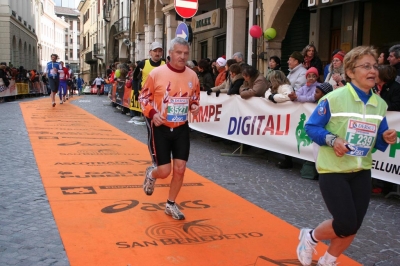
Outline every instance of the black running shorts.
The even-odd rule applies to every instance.
[[[157,127],[153,125],[151,129],[152,133],[150,149],[154,155],[157,166],[171,163],[171,153],[173,159],[178,159],[182,160],[187,161],[189,157],[190,146],[189,131],[190,133],[189,127],[187,123],[176,128],[170,128],[166,126],[162,125]]]

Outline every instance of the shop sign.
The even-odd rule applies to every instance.
[[[206,13],[196,16],[192,18],[191,26],[192,26],[193,33],[197,33],[203,31],[209,30],[217,28],[220,28],[220,19],[221,21],[220,13],[220,9],[216,9]]]
[[[308,7],[311,7],[316,6],[320,4],[323,4],[333,2],[333,0],[308,0]]]

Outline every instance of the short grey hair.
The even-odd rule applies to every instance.
[[[393,51],[395,58],[398,58],[396,59],[400,58],[400,44],[398,44],[393,46],[389,49],[389,53],[392,53]]]
[[[244,55],[240,52],[237,52],[233,54],[233,58],[237,57],[238,58],[242,60],[244,59]]]
[[[179,37],[175,37],[177,38],[172,39],[170,44],[170,48],[169,51],[173,51],[176,44],[177,45],[182,45],[187,46],[190,50],[190,46],[189,43],[184,39]]]

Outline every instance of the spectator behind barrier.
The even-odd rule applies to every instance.
[[[294,91],[290,83],[290,82],[282,71],[276,70],[271,73],[269,77],[270,77],[271,88],[268,89],[265,94],[265,98],[266,98],[274,103],[279,103],[287,101],[290,101],[290,98],[287,96]]]
[[[260,74],[258,70],[251,66],[245,66],[242,70],[242,75],[244,79],[244,82],[242,86],[241,86],[239,90],[241,98],[246,99],[248,99],[255,96],[256,97],[264,97],[267,89],[267,81],[265,77],[261,74]]]
[[[314,66],[317,70],[319,74],[322,74],[323,70],[322,65],[322,63],[318,55],[317,49],[316,48],[313,44],[309,44],[303,49],[302,54],[304,58],[303,66],[308,70],[309,69]],[[318,78],[317,81],[319,80]]]
[[[336,89],[345,85],[346,85],[344,68],[343,65],[343,61],[345,54],[343,51],[340,51],[334,55],[332,59],[332,63],[329,69],[329,73],[324,82],[328,82],[334,87],[332,88]]]
[[[198,66],[198,75],[200,86],[200,90],[203,91],[207,91],[207,93],[208,93],[214,85],[214,81],[212,73],[210,67],[209,62],[204,59],[203,59],[199,61]]]
[[[231,79],[230,86],[227,93],[228,95],[239,94],[237,95],[241,94],[239,92],[240,88],[244,82],[244,79],[241,73],[241,67],[237,64],[232,64],[229,68],[230,75]]]
[[[317,102],[324,96],[329,93],[333,91],[333,87],[332,86],[330,83],[324,82],[325,83],[318,84],[316,87],[314,96],[315,102]]]
[[[275,70],[280,70],[281,65],[281,61],[279,57],[277,56],[272,56],[269,58],[268,67],[268,68],[266,76],[267,81],[269,81],[269,75]]]
[[[387,59],[392,66],[396,68],[397,72],[396,82],[400,83],[400,44],[398,44],[393,46],[389,49],[389,55]]]
[[[317,80],[318,80],[319,74],[318,70],[314,67],[312,67],[308,69],[306,73],[307,83],[295,92],[293,92],[287,96],[293,101],[304,102],[315,102],[315,97],[314,97],[316,86],[320,84]]]
[[[225,69],[226,61],[224,58],[220,57],[216,60],[215,66],[218,73],[216,78],[215,81],[215,86],[219,86],[220,85],[225,81],[226,77]]]
[[[207,91],[208,96],[209,95],[213,92],[217,92],[216,93],[217,98],[219,95],[219,93],[227,93],[231,85],[231,80],[229,71],[229,67],[234,64],[237,64],[235,59],[230,59],[226,61],[225,69],[225,73],[226,77],[224,82],[218,86],[213,87],[210,91]]]
[[[294,90],[298,89],[306,83],[306,79],[305,75],[307,70],[305,68],[302,63],[304,59],[303,56],[300,52],[294,51],[289,57],[288,63],[289,69],[289,74],[287,77],[289,80]]]
[[[389,65],[379,65],[378,70],[379,74],[376,80],[375,92],[387,103],[388,107],[387,111],[400,111],[400,84],[395,81],[397,75],[397,71],[393,66]]]

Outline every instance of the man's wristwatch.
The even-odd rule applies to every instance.
[[[326,135],[325,140],[327,145],[331,147],[335,146],[334,145],[334,143],[338,136],[330,133]]]

